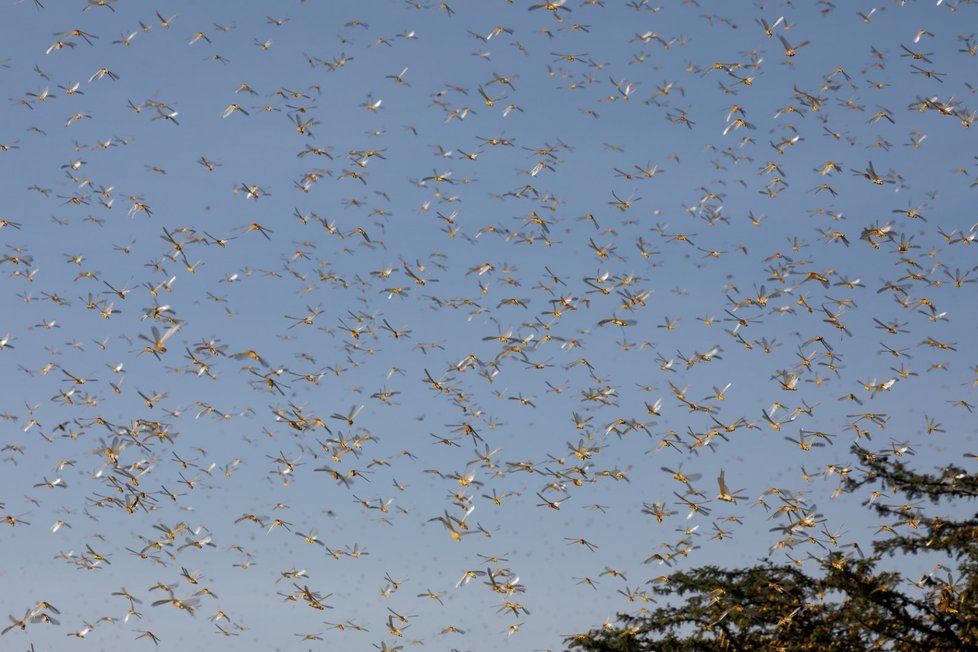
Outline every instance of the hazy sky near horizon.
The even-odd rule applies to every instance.
[[[868,550],[881,525],[862,505],[870,496],[838,494],[839,470],[859,474],[851,443],[930,469],[976,451],[978,280],[975,7],[968,2],[527,2],[188,2],[7,0],[0,9],[0,85],[7,101],[0,122],[0,414],[0,617],[11,616],[2,649],[155,649],[176,649],[511,650],[561,649],[563,638],[646,606],[658,576],[695,565],[809,561],[827,550]],[[15,625],[26,613],[59,620]]]

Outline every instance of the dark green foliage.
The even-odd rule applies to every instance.
[[[904,651],[978,649],[978,515],[957,520],[924,512],[925,504],[963,514],[964,502],[978,497],[978,476],[952,464],[931,475],[913,471],[896,458],[854,447],[861,469],[844,474],[843,486],[846,491],[876,489],[892,500],[867,501],[867,505],[885,520],[888,536],[875,542],[870,556],[836,550],[818,558],[819,575],[810,576],[794,565],[761,564],[747,569],[727,570],[709,566],[661,577],[653,590],[662,606],[633,615],[619,614],[617,624],[570,637],[564,642],[572,649],[590,652],[643,652],[655,650],[818,650],[823,651],[880,649]],[[898,572],[880,570],[884,558],[937,552],[956,568],[941,564],[918,580],[910,580]]]

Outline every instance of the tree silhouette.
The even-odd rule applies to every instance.
[[[846,492],[875,487],[891,498],[901,496],[904,504],[870,500],[867,505],[888,523],[880,529],[889,535],[873,543],[872,555],[863,558],[857,547],[843,552],[838,549],[817,558],[819,575],[813,576],[792,565],[761,564],[749,568],[730,570],[707,566],[662,577],[652,591],[658,596],[671,598],[670,604],[634,615],[618,614],[618,623],[566,638],[568,648],[593,652],[642,652],[654,650],[941,650],[978,649],[978,514],[960,519],[935,514],[941,508],[963,514],[965,501],[978,497],[978,476],[956,465],[947,465],[934,474],[917,473],[894,455],[881,455],[854,445],[862,469],[848,473],[842,480]],[[885,557],[939,553],[944,561],[916,581],[906,578],[899,572],[879,569]]]

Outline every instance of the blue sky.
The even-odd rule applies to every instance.
[[[57,3],[0,7],[0,78],[8,100],[0,130],[4,201],[0,211],[3,452],[0,459],[0,547],[6,558],[0,607],[17,620],[43,600],[58,607],[60,626],[36,622],[2,637],[14,649],[152,648],[151,631],[162,649],[411,649],[560,649],[562,638],[639,607],[649,581],[678,567],[797,560],[857,541],[867,550],[878,530],[858,496],[837,495],[837,468],[856,467],[851,442],[932,468],[974,451],[976,277],[974,193],[975,20],[971,3],[569,3],[550,9],[527,2]],[[819,527],[785,544],[785,504],[819,517]],[[200,601],[192,615],[159,601],[171,595]],[[141,601],[127,622],[122,586]],[[717,499],[721,470],[736,501]],[[309,605],[302,591],[318,593],[328,610]]]

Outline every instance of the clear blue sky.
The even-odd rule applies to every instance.
[[[857,541],[867,550],[880,525],[859,505],[870,496],[837,496],[835,468],[856,467],[851,442],[931,468],[976,451],[976,238],[975,11],[967,2],[570,2],[559,6],[526,2],[41,2],[7,2],[0,9],[0,84],[7,100],[0,123],[0,280],[0,447],[0,611],[17,619],[44,600],[60,610],[58,627],[39,621],[0,637],[2,649],[152,649],[151,631],[162,649],[360,649],[558,650],[564,637],[641,606],[649,581],[678,567],[806,558]],[[783,546],[788,503],[825,521]],[[192,615],[157,600],[199,600]],[[127,621],[122,587],[141,602]],[[718,499],[720,471],[735,500]]]

